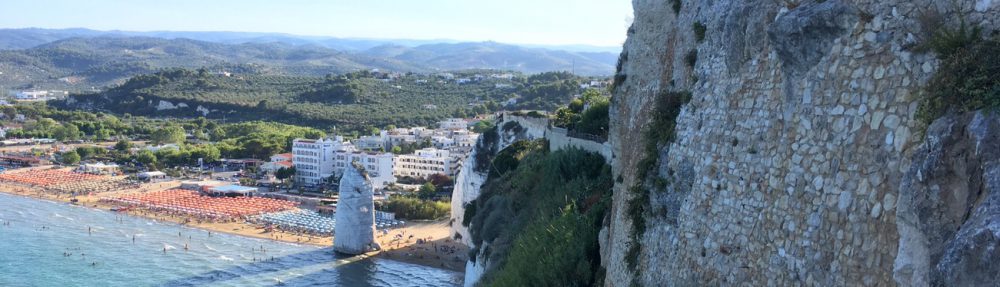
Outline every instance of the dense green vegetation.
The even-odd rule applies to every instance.
[[[395,213],[397,219],[408,220],[433,220],[445,218],[450,214],[450,203],[441,201],[427,200],[406,196],[392,196],[389,200],[384,203],[384,210]]]
[[[502,108],[552,110],[571,99],[573,95],[581,92],[579,85],[585,79],[565,72],[555,72],[505,79],[488,77],[495,72],[485,71],[454,72],[447,76],[408,74],[397,77],[384,73],[360,72],[320,77],[274,76],[254,74],[234,76],[215,75],[204,69],[198,70],[175,69],[134,77],[122,85],[100,93],[73,95],[69,100],[56,103],[61,108],[97,108],[120,114],[151,116],[193,117],[204,116],[211,118],[241,121],[250,120],[265,120],[348,131],[368,131],[373,128],[391,125],[404,126],[426,126],[448,117],[466,117],[496,111]],[[515,98],[517,103],[506,107],[499,104]],[[469,82],[459,83],[448,78],[466,78]]]
[[[62,153],[59,156],[60,160],[63,164],[67,164],[70,165],[75,164],[79,162],[81,158],[79,154],[75,151],[70,151]]]
[[[488,130],[480,135],[480,138],[477,142],[475,148],[475,165],[474,170],[481,173],[488,172],[491,166],[494,156],[497,152],[498,143],[500,138],[499,133],[496,128]]]
[[[650,192],[647,187],[650,174],[655,172],[659,162],[659,151],[663,146],[672,142],[675,138],[676,119],[679,115],[683,105],[689,102],[691,98],[690,92],[663,92],[658,95],[649,125],[644,129],[642,158],[636,166],[637,173],[634,185],[630,188],[631,196],[626,205],[626,212],[632,224],[630,235],[630,243],[625,255],[626,265],[633,271],[638,270],[639,256],[641,249],[641,240],[646,228],[646,223],[645,219],[650,208],[649,197]]]
[[[934,15],[924,15],[922,20],[925,25],[934,25],[930,30],[929,39],[919,47],[935,52],[941,61],[940,67],[927,84],[925,96],[918,110],[917,118],[928,124],[949,112],[965,112],[983,109],[1000,109],[1000,56],[1000,39],[995,38],[985,40],[981,38],[980,27],[968,27],[963,18],[958,28],[951,28],[940,24],[940,20],[933,20]]]
[[[554,114],[552,123],[556,126],[566,128],[570,131],[578,133],[593,135],[606,139],[609,127],[609,108],[610,102],[608,96],[602,95],[597,89],[588,89],[582,94],[580,98],[573,99],[566,107],[559,108]]]
[[[485,286],[598,286],[603,284],[603,271],[600,266],[598,239],[597,235],[610,201],[612,183],[610,169],[599,155],[573,149],[549,152],[545,140],[517,142],[500,152],[481,191],[481,196],[468,205],[464,224],[469,226],[473,242],[478,248],[471,251],[471,255],[480,253],[488,258],[490,265],[481,282]]]
[[[151,144],[178,143],[178,148],[161,149],[155,152],[144,150],[133,154],[129,152],[130,144],[124,140],[115,145],[116,153],[106,156],[101,151],[76,149],[82,160],[94,158],[125,163],[138,163],[154,168],[161,168],[166,166],[195,165],[200,157],[207,163],[223,158],[255,158],[265,160],[274,154],[291,151],[291,140],[298,138],[319,138],[326,135],[322,130],[271,122],[255,121],[227,124],[222,124],[203,118],[184,120],[152,119],[127,115],[120,118],[110,114],[58,110],[41,103],[0,107],[0,111],[5,115],[23,114],[27,119],[22,128],[8,129],[7,138],[37,137],[41,138],[54,137],[61,140],[83,139],[92,140],[128,139],[135,140],[149,140]]]

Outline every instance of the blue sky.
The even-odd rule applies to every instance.
[[[605,46],[618,46],[624,41],[627,24],[632,15],[631,0],[513,0],[491,1],[467,0],[311,0],[272,1],[256,0],[178,0],[158,1],[136,0],[4,0],[0,10],[0,28],[38,27],[43,28],[87,28],[101,30],[151,31],[156,30],[185,31],[219,31],[276,32],[305,35],[344,37],[415,39],[448,39],[468,41],[492,41],[527,44],[583,44]]]

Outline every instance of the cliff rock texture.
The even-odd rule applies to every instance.
[[[1000,257],[1000,174],[1000,116],[995,112],[980,112],[956,116],[947,116],[936,121],[928,128],[926,142],[916,150],[910,170],[903,176],[896,213],[898,230],[900,235],[899,253],[895,261],[895,278],[904,285],[928,285],[982,286],[995,284],[1000,272],[1000,265],[995,260]]]
[[[990,34],[1000,23],[1000,0],[933,1],[765,0],[664,1],[634,0],[635,17],[623,50],[612,104],[610,133],[615,181],[613,207],[601,237],[601,256],[607,270],[606,286],[682,286],[747,285],[869,286],[942,284],[947,285],[974,285],[996,275],[997,264],[987,261],[996,257],[998,211],[997,115],[983,112],[947,116],[928,126],[915,118],[923,86],[940,65],[934,53],[914,50],[926,32],[920,18],[931,10],[945,16],[942,24],[958,26],[958,15]],[[655,169],[641,183],[637,167],[647,154],[635,144],[642,142],[649,125],[656,98],[669,92],[691,91],[692,97],[676,119],[676,138],[658,149]],[[631,241],[632,221],[628,206],[634,185],[649,189],[649,210],[643,214],[645,229],[637,242]],[[639,244],[638,263],[634,269],[625,262],[631,245]],[[655,179],[666,184],[648,184]]]
[[[355,163],[353,168],[346,168],[340,181],[339,196],[335,218],[334,250],[339,253],[350,254],[359,254],[380,249],[374,241],[375,228],[374,209],[374,190],[363,168]]]

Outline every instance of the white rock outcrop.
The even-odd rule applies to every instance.
[[[346,168],[340,181],[339,194],[339,199],[335,216],[336,221],[334,239],[334,250],[340,253],[356,255],[380,249],[378,245],[374,240],[375,227],[373,195],[374,197],[374,190],[366,172],[361,166],[354,164],[354,168]]]

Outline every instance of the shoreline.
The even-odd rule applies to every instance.
[[[166,190],[180,185],[178,181],[141,184],[140,188],[73,196],[66,194],[55,194],[38,190],[35,188],[0,182],[0,192],[17,196],[60,203],[67,203],[79,206],[161,222],[168,222],[187,227],[239,236],[319,247],[333,247],[333,236],[319,236],[294,233],[275,229],[269,233],[263,227],[247,222],[202,222],[190,221],[189,217],[158,213],[141,208],[132,209],[124,212],[110,210],[121,205],[99,201],[103,197],[121,195],[143,191]],[[375,257],[429,267],[464,273],[466,259],[460,257],[460,262],[451,257],[442,257],[443,253],[466,255],[467,247],[448,238],[447,233],[451,231],[446,221],[419,223],[408,223],[403,227],[391,229],[387,236],[377,231],[376,241],[383,246],[383,250],[359,255],[365,257]],[[392,238],[396,234],[410,235],[402,240]],[[78,202],[71,202],[75,198]],[[415,234],[422,238],[415,238]]]

